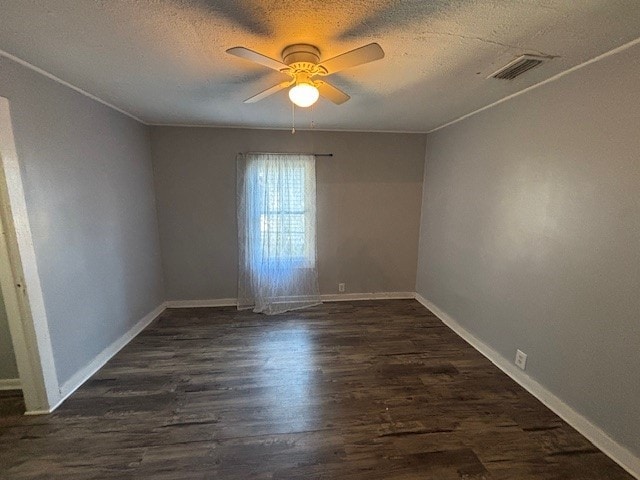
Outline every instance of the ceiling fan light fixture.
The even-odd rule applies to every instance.
[[[313,84],[304,82],[298,83],[289,90],[289,97],[292,102],[299,107],[305,108],[315,104],[319,97],[319,91]]]
[[[341,105],[351,97],[327,81],[316,78],[331,75],[345,69],[379,60],[384,57],[384,52],[378,43],[371,43],[320,62],[320,51],[317,47],[307,44],[295,44],[287,46],[281,53],[282,60],[275,59],[244,47],[235,47],[225,50],[230,54],[277,71],[290,77],[290,81],[284,81],[246,99],[243,103],[254,103],[290,87],[289,92],[289,98],[294,105],[305,108],[315,104],[320,95],[337,105]]]

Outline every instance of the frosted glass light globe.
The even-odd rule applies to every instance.
[[[318,89],[314,86],[310,84],[306,83],[300,83],[292,87],[289,91],[289,97],[292,102],[296,105],[300,107],[308,107],[312,105],[317,101],[319,97],[319,93]]]

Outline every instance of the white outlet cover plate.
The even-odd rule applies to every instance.
[[[526,366],[527,356],[525,353],[518,349],[516,352],[515,362],[516,366],[517,366],[523,370],[525,370]]]

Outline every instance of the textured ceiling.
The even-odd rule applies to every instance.
[[[352,99],[340,107],[321,99],[313,109],[296,110],[297,127],[309,127],[312,117],[317,128],[392,131],[427,131],[630,41],[640,37],[640,0],[371,0],[235,0],[0,0],[0,49],[50,73],[152,124],[170,124],[278,127],[291,126],[291,105],[284,91],[256,104],[242,104],[244,99],[286,78],[281,74],[225,54],[228,47],[244,46],[277,58],[284,47],[293,43],[312,43],[319,47],[324,59],[374,41],[385,49],[385,59],[328,77],[330,81],[350,94]],[[545,54],[556,58],[511,82],[487,79],[487,75],[522,53]]]

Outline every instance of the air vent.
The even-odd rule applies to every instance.
[[[512,80],[533,68],[534,68],[544,62],[548,58],[529,55],[522,55],[497,71],[487,78],[495,78],[499,79]]]

